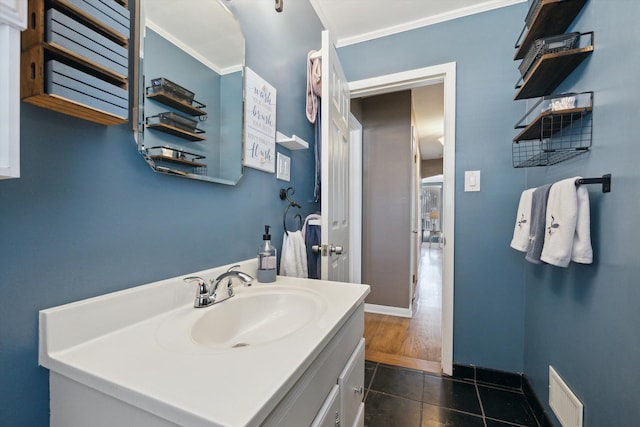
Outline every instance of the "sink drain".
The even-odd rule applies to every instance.
[[[233,344],[232,348],[238,348],[248,346],[250,345],[247,343],[238,343],[234,345]]]

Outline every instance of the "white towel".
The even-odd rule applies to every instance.
[[[306,229],[309,221],[312,220],[321,220],[321,215],[319,214],[309,214],[305,219],[301,230],[302,234],[303,240],[306,241]]]
[[[301,231],[290,231],[283,236],[283,241],[280,268],[280,275],[285,276],[297,277],[304,278],[308,277],[306,249],[304,241],[302,237]]]
[[[590,210],[589,193],[586,186],[577,186],[578,214],[576,228],[573,244],[571,260],[578,263],[587,264],[591,264],[593,261],[593,252],[590,235]]]
[[[514,228],[513,237],[510,245],[512,248],[522,252],[527,252],[530,244],[530,240],[529,235],[531,223],[531,218],[532,196],[535,188],[523,191],[521,195],[516,218],[516,222]]]
[[[576,187],[575,182],[580,177],[575,177],[560,181],[552,185],[547,203],[544,244],[541,256],[542,261],[560,267],[567,267],[572,258],[574,247],[576,251],[575,261],[582,263],[592,263],[592,252],[590,240],[590,225],[588,191],[585,187]]]

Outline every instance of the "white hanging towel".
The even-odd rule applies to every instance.
[[[513,237],[510,245],[512,248],[522,252],[527,252],[530,244],[529,232],[530,234],[531,220],[532,196],[535,189],[534,188],[523,191],[521,195],[516,218],[516,222],[514,228]]]
[[[589,264],[593,263],[593,252],[590,235],[590,210],[589,193],[586,186],[577,186],[578,215],[572,251],[571,260],[578,263]]]
[[[560,267],[567,267],[570,261],[588,264],[592,262],[593,256],[590,238],[590,220],[588,190],[581,186],[576,187],[575,182],[580,176],[560,181],[552,185],[547,203],[544,244],[541,256],[542,261]]]
[[[301,231],[289,231],[283,235],[283,241],[280,268],[280,275],[285,276],[304,278],[308,278],[307,262],[306,249],[303,237]]]
[[[530,244],[525,259],[530,262],[536,264],[542,264],[541,257],[543,249],[545,234],[545,222],[548,196],[551,188],[551,184],[547,184],[536,188],[532,196],[532,200],[530,232]]]

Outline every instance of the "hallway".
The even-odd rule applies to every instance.
[[[538,427],[545,424],[543,417],[532,409],[519,383],[501,382],[469,375],[465,368],[455,368],[453,377],[441,376],[441,324],[442,250],[434,244],[422,243],[420,261],[419,280],[412,319],[369,313],[365,313],[365,390],[365,427],[438,427],[442,426],[471,427]]]
[[[365,334],[366,344],[365,357],[367,361],[377,362],[435,373],[441,373],[441,313],[442,291],[442,250],[434,243],[430,249],[429,244],[422,242],[419,271],[419,281],[413,305],[414,314],[412,319],[394,316],[369,313],[365,313]]]

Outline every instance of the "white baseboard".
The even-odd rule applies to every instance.
[[[373,304],[369,304],[365,303],[365,312],[378,314],[389,315],[408,318],[412,318],[412,312],[411,308],[405,308],[386,306]]]

